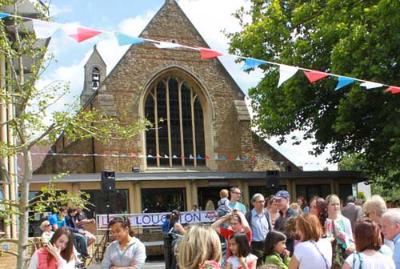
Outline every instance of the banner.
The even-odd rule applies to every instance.
[[[161,213],[152,213],[130,214],[110,214],[109,217],[110,222],[115,217],[120,217],[124,216],[129,218],[131,226],[161,226],[167,215],[172,213],[168,212],[163,212]],[[198,211],[194,212],[180,212],[180,223],[183,224],[210,223],[216,221],[217,215],[215,211]],[[100,214],[96,216],[97,230],[106,230],[108,226],[107,215],[105,214]]]

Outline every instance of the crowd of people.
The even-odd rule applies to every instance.
[[[176,262],[171,268],[195,269],[200,268],[252,269],[261,268],[303,269],[307,268],[314,269],[335,269],[339,268],[348,269],[400,269],[400,209],[388,209],[384,200],[376,194],[361,204],[352,196],[347,197],[344,207],[338,196],[333,194],[324,197],[313,197],[309,202],[309,207],[303,197],[299,197],[295,203],[291,203],[289,193],[285,190],[278,191],[275,195],[266,198],[261,194],[256,192],[251,199],[252,208],[249,212],[240,201],[241,190],[235,187],[228,190],[221,190],[217,211],[218,218],[210,227],[192,226],[180,229],[181,239],[175,243],[174,252]]]
[[[254,194],[251,199],[252,209],[248,211],[245,205],[240,202],[241,191],[236,186],[228,190],[221,190],[217,211],[218,219],[210,225],[191,225],[186,227],[180,223],[179,211],[173,211],[164,222],[163,228],[164,234],[171,237],[171,254],[164,257],[170,260],[166,269],[210,269],[214,268],[237,269],[275,268],[282,269],[338,269],[400,269],[400,209],[388,209],[384,200],[378,195],[373,196],[361,205],[357,204],[353,196],[347,197],[346,205],[342,206],[341,201],[337,195],[329,195],[325,198],[313,196],[308,206],[304,198],[300,197],[294,205],[290,202],[290,194],[285,190],[281,190],[266,199],[261,193]],[[43,241],[48,242],[47,246],[36,251],[32,257],[29,269],[47,268],[56,269],[73,269],[76,263],[76,253],[82,250],[81,241],[90,244],[93,235],[80,229],[82,221],[79,210],[72,208],[60,208],[60,212],[42,223]],[[119,268],[140,269],[145,262],[146,254],[145,246],[132,232],[128,217],[116,217],[110,221],[109,226],[114,240],[106,249],[102,263],[102,269]]]

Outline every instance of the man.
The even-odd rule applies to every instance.
[[[244,214],[245,214],[247,210],[245,205],[240,202],[239,201],[241,197],[241,192],[239,188],[237,187],[231,187],[230,190],[230,200],[229,207],[233,210],[235,209],[242,212]]]
[[[382,231],[384,235],[385,239],[391,240],[394,244],[393,259],[395,263],[396,267],[396,269],[400,269],[400,209],[391,209],[384,213],[381,220]]]
[[[76,214],[77,216],[78,210],[75,208],[68,208],[68,213],[66,217],[65,218],[65,222],[66,226],[73,234],[74,243],[75,247],[84,259],[86,259],[90,257],[88,253],[88,248],[87,250],[88,245],[87,238],[86,239],[84,230],[78,228],[76,222],[77,224],[77,219]]]
[[[258,257],[257,265],[260,265],[263,261],[264,249],[264,245],[265,239],[268,233],[272,228],[269,212],[264,209],[265,201],[264,197],[261,193],[257,193],[252,196],[251,202],[254,208],[250,211],[245,214],[246,220],[247,220],[252,231],[252,236],[253,234],[251,245],[252,253]]]
[[[275,227],[274,225],[275,230],[283,232],[287,237],[287,243],[286,241],[287,250],[290,251],[290,255],[292,255],[294,250],[294,240],[293,236],[286,231],[285,230],[285,225],[289,218],[294,217],[297,215],[296,211],[292,209],[289,207],[290,203],[290,195],[288,191],[284,190],[281,190],[276,193],[274,197],[276,201],[278,209],[279,209],[280,216],[275,222]]]
[[[354,233],[354,231],[356,222],[361,217],[362,213],[362,208],[359,206],[355,204],[356,199],[354,198],[356,197],[349,195],[346,200],[346,205],[342,210],[342,215],[346,217],[350,220],[352,229]]]

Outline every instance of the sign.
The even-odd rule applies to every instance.
[[[166,217],[171,212],[164,212],[160,213],[152,213],[130,214],[110,214],[109,218],[110,222],[114,217],[123,216],[128,217],[132,226],[161,226]],[[210,223],[215,222],[218,216],[215,211],[198,211],[196,212],[180,212],[180,223],[185,224],[206,223]],[[108,226],[107,218],[107,214],[100,214],[96,216],[97,222],[97,230],[106,230]]]

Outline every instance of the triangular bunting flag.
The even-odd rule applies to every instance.
[[[192,154],[190,154],[189,157],[189,159],[193,160],[194,158]]]
[[[165,159],[169,159],[169,156],[165,154],[164,157]]]
[[[156,156],[157,160],[158,159],[162,158],[158,153]]]
[[[164,49],[168,49],[181,47],[182,45],[176,43],[168,42],[161,42],[157,43],[154,43],[154,44],[157,48]]]
[[[217,51],[211,49],[205,48],[200,48],[201,59],[210,59],[215,58],[219,56],[222,56],[223,54]]]
[[[32,20],[33,26],[35,32],[36,38],[41,39],[45,39],[51,37],[60,27],[60,25],[56,23],[53,23],[45,21],[36,20]]]
[[[202,160],[203,159],[199,153],[196,158],[198,160]]]
[[[389,88],[385,90],[385,92],[389,92],[393,94],[397,94],[400,93],[400,87],[392,86],[389,87]]]
[[[367,81],[360,84],[360,86],[367,88],[365,89],[370,89],[382,87],[384,86],[383,84],[372,82]]]
[[[289,79],[293,76],[295,75],[298,70],[298,67],[291,66],[285,65],[280,65],[280,76],[278,84],[278,87],[280,87],[285,81]]]
[[[353,83],[354,81],[354,79],[347,77],[340,76],[338,82],[337,86],[336,86],[335,90],[338,90],[344,87]]]
[[[68,24],[63,27],[64,32],[78,42],[82,42],[86,40],[94,37],[102,33],[101,31],[93,30],[95,29],[86,28],[78,26]]]
[[[239,154],[235,160],[240,161],[241,161],[240,155]]]
[[[267,62],[260,60],[252,58],[246,58],[245,61],[245,63],[243,67],[241,68],[245,71],[249,70],[250,69],[258,67],[259,65],[267,63]]]
[[[205,160],[210,160],[210,156],[206,155],[205,156]]]
[[[177,155],[173,155],[172,159],[173,158],[174,159],[178,159]]]
[[[328,74],[323,72],[317,71],[304,71],[305,76],[306,76],[310,83],[313,83],[324,78],[328,76]]]
[[[154,158],[154,155],[153,157],[150,153],[147,157],[148,158]]]
[[[116,32],[115,35],[118,41],[119,46],[130,45],[136,45],[141,44],[145,42],[145,40],[141,38],[129,36],[119,32]]]
[[[10,14],[6,13],[0,12],[0,19],[2,19],[10,16]]]

